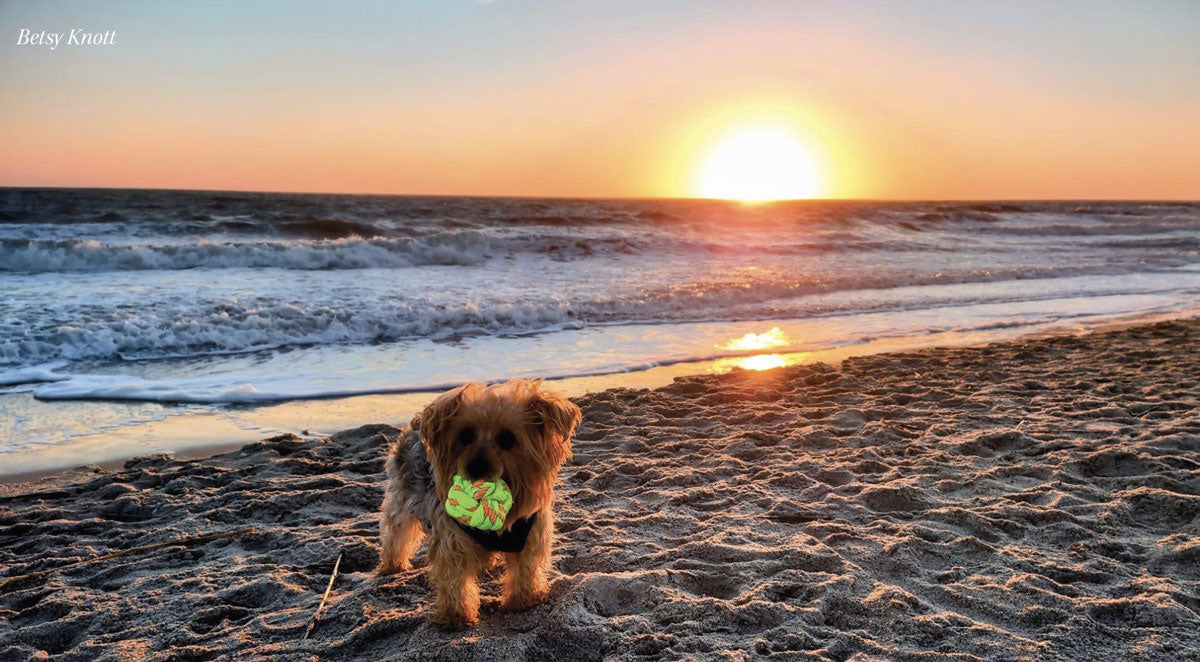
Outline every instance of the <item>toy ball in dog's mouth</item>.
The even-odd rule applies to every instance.
[[[507,485],[500,477],[495,481],[476,480],[471,482],[460,475],[455,475],[445,502],[445,511],[463,525],[486,531],[499,531],[503,526],[507,515],[512,506],[513,498]]]

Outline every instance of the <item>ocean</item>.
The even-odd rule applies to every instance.
[[[462,381],[524,376],[618,384],[639,372],[678,365],[676,372],[782,365],[797,356],[1000,339],[1047,329],[1082,330],[1117,317],[1188,314],[1200,306],[1200,202],[893,202],[803,201],[757,204],[700,200],[591,200],[0,188],[0,461],[0,473],[122,457],[135,450],[176,450],[169,440],[187,436],[247,441],[306,424],[372,422],[373,405],[346,413],[344,397],[416,392],[404,405]]]

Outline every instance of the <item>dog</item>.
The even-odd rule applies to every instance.
[[[436,595],[431,621],[454,630],[477,624],[480,599],[477,578],[480,572],[493,568],[502,555],[505,566],[502,608],[519,611],[543,602],[548,594],[547,574],[554,537],[554,486],[560,466],[572,456],[571,438],[581,419],[581,409],[562,396],[544,388],[540,380],[515,379],[489,387],[474,381],[440,395],[417,415],[387,452],[386,467],[388,478],[381,514],[381,575],[412,569],[412,558],[427,533],[430,537],[427,555],[431,581]],[[456,474],[471,480],[505,480],[514,500],[500,531],[486,532],[466,527],[447,514],[443,503]]]

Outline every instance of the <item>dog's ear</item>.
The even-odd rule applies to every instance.
[[[421,440],[431,457],[437,457],[438,449],[453,417],[458,413],[464,393],[470,388],[478,388],[478,385],[472,382],[450,390],[440,395],[417,416],[416,426],[420,433]]]
[[[582,420],[581,410],[574,403],[557,393],[542,389],[540,384],[535,384],[535,391],[528,404],[529,411],[534,424],[547,441],[558,444],[561,455],[560,462],[570,459],[572,455],[571,438],[576,427]]]

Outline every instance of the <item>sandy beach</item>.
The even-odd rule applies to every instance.
[[[496,577],[486,578],[482,622],[470,632],[444,632],[425,622],[431,591],[421,568],[391,577],[378,577],[377,510],[382,496],[383,452],[400,423],[371,425],[312,441],[284,435],[207,459],[137,458],[116,471],[76,472],[6,492],[0,499],[0,656],[4,660],[366,660],[652,659],[973,660],[1200,660],[1200,321],[1176,321],[1095,334],[852,358],[835,367],[821,364],[683,378],[657,390],[614,389],[575,399],[584,412],[572,460],[561,473],[558,545],[549,602],[524,613],[498,611]],[[196,536],[247,529],[254,530],[198,544],[170,546],[87,563],[99,555]],[[301,640],[340,551],[344,556],[324,614],[308,640]]]

